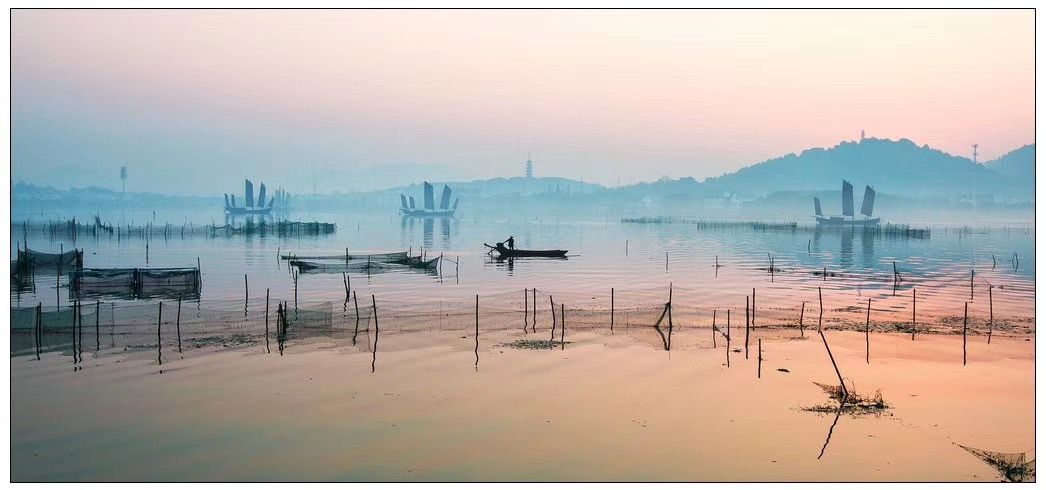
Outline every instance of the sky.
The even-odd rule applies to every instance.
[[[12,178],[62,188],[92,186],[119,188],[119,166],[129,167],[128,190],[204,196],[241,190],[244,176],[299,192],[351,192],[430,180],[463,180],[520,175],[529,150],[537,176],[561,176],[610,185],[691,176],[700,180],[785,154],[867,136],[913,140],[958,155],[968,155],[976,142],[982,162],[1034,141],[1034,12],[1030,10],[697,10],[16,10],[12,13]]]

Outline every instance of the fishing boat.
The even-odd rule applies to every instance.
[[[414,197],[400,194],[401,204],[401,213],[406,216],[424,218],[447,217],[453,217],[460,200],[459,198],[455,198],[452,207],[450,201],[452,192],[448,185],[444,185],[440,201],[439,208],[436,208],[434,200],[433,187],[431,183],[423,181],[424,195],[424,208],[416,208]]]
[[[568,250],[536,250],[512,249],[506,248],[502,243],[498,243],[495,247],[485,243],[483,244],[490,249],[490,253],[498,253],[500,258],[534,257],[561,258],[566,256]]]
[[[434,257],[436,258],[426,260],[421,256],[407,257],[391,262],[393,263],[403,265],[414,268],[423,269],[435,269],[438,265],[440,257]]]
[[[854,209],[853,186],[848,181],[844,180],[842,186],[842,216],[823,216],[820,199],[814,196],[815,216],[817,226],[879,226],[880,218],[872,218],[875,196],[875,191],[870,186],[866,186],[860,213],[865,218],[855,218]]]
[[[225,203],[224,207],[225,213],[232,215],[266,215],[270,214],[276,201],[276,197],[271,197],[268,203],[265,202],[266,194],[266,187],[262,182],[256,203],[253,188],[253,183],[249,180],[245,180],[244,195],[245,206],[237,206],[235,194],[225,194]]]

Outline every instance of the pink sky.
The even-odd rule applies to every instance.
[[[33,178],[82,160],[104,166],[121,159],[145,165],[183,164],[186,171],[241,175],[251,160],[279,175],[285,163],[317,169],[409,163],[442,165],[464,179],[518,174],[528,146],[535,152],[538,172],[614,184],[667,176],[705,178],[779,155],[857,138],[863,128],[870,136],[909,139],[964,156],[978,142],[983,161],[1034,141],[1034,14],[1032,10],[812,11],[351,11],[14,11],[12,23],[15,178]],[[52,138],[57,148],[33,147]],[[174,141],[179,150],[158,154]],[[289,160],[300,147],[303,162]],[[211,160],[220,144],[222,160]]]

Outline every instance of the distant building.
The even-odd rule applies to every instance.
[[[525,177],[529,179],[533,177],[533,164],[528,151],[528,158],[525,164]]]

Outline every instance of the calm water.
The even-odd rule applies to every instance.
[[[888,480],[997,481],[999,475],[953,443],[1008,453],[1034,449],[1034,335],[1001,335],[989,345],[980,331],[970,340],[968,366],[962,362],[967,343],[958,335],[924,335],[915,340],[889,329],[872,334],[869,357],[864,333],[830,330],[828,336],[843,375],[866,395],[880,389],[890,409],[870,417],[823,415],[801,409],[827,400],[812,382],[835,383],[836,375],[816,335],[799,338],[793,330],[754,329],[752,344],[764,348],[763,362],[744,357],[736,335],[733,352],[713,345],[706,323],[711,310],[733,309],[737,336],[746,297],[757,287],[761,315],[794,317],[803,302],[811,319],[820,288],[833,322],[852,316],[863,323],[865,301],[875,301],[874,321],[906,322],[911,314],[911,291],[917,290],[921,323],[960,315],[967,302],[974,317],[987,318],[987,285],[992,283],[994,316],[1034,324],[1034,256],[1031,230],[996,229],[965,233],[936,227],[930,239],[905,239],[838,231],[697,230],[692,224],[644,225],[595,220],[406,220],[385,214],[318,217],[339,223],[336,235],[281,239],[274,236],[152,239],[147,262],[144,240],[81,239],[75,243],[29,235],[29,247],[42,252],[84,248],[86,267],[193,267],[199,257],[203,272],[202,300],[239,306],[244,320],[244,273],[254,313],[269,287],[274,298],[292,298],[295,283],[276,251],[306,255],[420,250],[450,259],[437,274],[408,271],[351,275],[352,289],[386,302],[469,305],[477,293],[489,304],[535,287],[570,305],[608,306],[610,288],[617,290],[617,307],[664,304],[670,283],[681,314],[677,322],[707,327],[677,329],[672,352],[663,351],[647,323],[610,334],[605,327],[569,330],[566,349],[517,350],[505,343],[549,338],[545,309],[535,333],[521,334],[513,311],[511,328],[498,329],[496,314],[475,338],[460,329],[382,332],[381,355],[374,355],[369,327],[358,345],[348,343],[346,330],[297,339],[285,355],[258,342],[192,344],[179,354],[168,330],[160,354],[150,332],[111,345],[88,332],[77,360],[67,330],[53,332],[39,361],[26,350],[12,357],[12,478],[17,481],[146,480],[716,480],[729,481]],[[493,261],[482,248],[511,234],[520,248],[568,248],[567,260]],[[342,302],[344,291],[341,274],[301,274],[297,294],[304,300]],[[38,276],[36,290],[11,294],[12,305],[69,304],[65,278]],[[895,260],[904,280],[896,290],[891,279]],[[153,305],[156,300],[112,300],[120,305]],[[777,270],[770,275],[768,252]],[[831,278],[812,274],[827,269]]]
[[[816,304],[818,287],[823,288],[825,301],[835,308],[862,304],[869,296],[888,310],[899,312],[910,307],[911,288],[917,288],[921,312],[961,315],[964,302],[970,302],[974,315],[987,315],[987,284],[994,284],[993,305],[995,316],[1033,317],[1035,256],[1031,228],[977,229],[964,233],[952,228],[934,228],[930,239],[916,239],[874,236],[848,230],[824,231],[753,231],[744,229],[702,230],[688,224],[628,224],[617,221],[452,219],[418,220],[389,215],[316,216],[318,220],[338,223],[337,233],[328,236],[291,238],[251,236],[180,238],[176,230],[168,240],[153,237],[147,251],[143,238],[54,240],[44,236],[29,236],[29,248],[45,251],[82,247],[86,267],[194,267],[199,259],[203,273],[202,299],[244,299],[244,274],[251,299],[264,298],[267,287],[274,298],[293,298],[295,285],[285,262],[278,261],[277,253],[326,254],[383,252],[409,250],[445,257],[441,274],[402,270],[379,274],[350,274],[351,286],[363,296],[374,294],[381,300],[413,301],[458,300],[535,288],[554,293],[563,301],[608,300],[610,287],[624,294],[633,290],[638,301],[663,301],[670,283],[678,290],[677,303],[700,307],[739,307],[755,287],[762,306],[798,307],[801,303]],[[486,255],[484,245],[505,239],[514,234],[518,248],[569,248],[567,260],[521,260],[498,262]],[[341,274],[301,274],[297,294],[302,300],[340,300],[345,296]],[[66,304],[71,299],[64,282],[38,276],[35,292],[12,293],[13,305]],[[894,290],[892,277],[894,261],[903,276],[899,289]],[[778,272],[768,274],[769,253]],[[813,272],[826,269],[830,276],[827,281]],[[970,269],[975,270],[972,300],[970,286]],[[1016,252],[1020,267],[1016,268],[1010,260]],[[24,238],[16,227],[14,239]],[[211,221],[203,216],[195,223]]]

